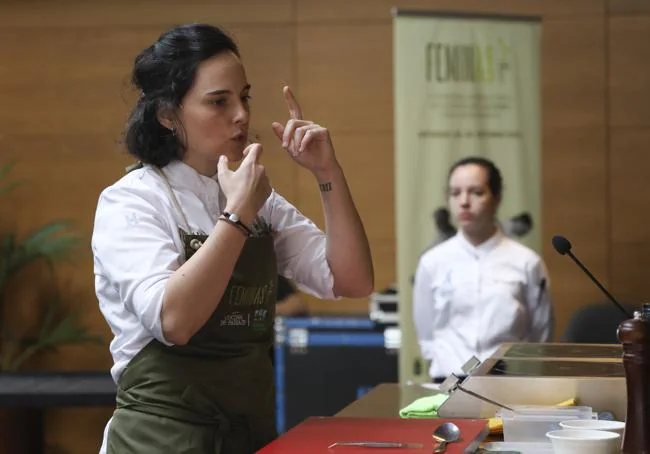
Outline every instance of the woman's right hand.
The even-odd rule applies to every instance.
[[[258,142],[248,146],[244,151],[244,158],[236,171],[229,170],[227,157],[223,155],[219,157],[218,168],[218,178],[220,186],[227,200],[225,211],[237,214],[245,224],[250,225],[271,193],[271,187],[263,165],[258,162],[263,148]]]

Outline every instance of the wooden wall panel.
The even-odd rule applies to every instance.
[[[610,170],[611,198],[610,198],[612,231],[611,238],[612,291],[614,296],[631,304],[640,304],[648,301],[647,283],[650,266],[650,233],[647,228],[650,217],[647,210],[650,205],[650,157],[648,153],[650,146],[650,128],[639,129],[629,128],[614,128],[611,133]]]
[[[650,126],[650,103],[640,101],[650,99],[650,75],[648,68],[650,57],[650,15],[621,16],[609,18],[609,74],[611,117],[610,123],[611,127]]]
[[[89,239],[97,199],[101,190],[123,175],[125,167],[130,161],[115,142],[115,136],[111,134],[16,134],[6,133],[0,137],[1,159],[2,163],[16,161],[11,177],[23,182],[23,186],[16,189],[9,199],[10,203],[0,204],[0,212],[3,220],[7,220],[16,226],[22,232],[55,219],[69,219],[73,221],[76,228]]]
[[[614,249],[620,244],[629,243],[650,243],[650,233],[648,229],[648,222],[650,218],[647,213],[650,206],[650,128],[642,129],[629,129],[617,128],[612,131],[611,140],[610,161],[609,165],[611,177],[611,222],[612,226],[611,239]]]
[[[296,20],[301,23],[308,22],[312,23],[335,22],[342,23],[360,21],[383,21],[391,19],[391,12],[394,7],[401,9],[418,10],[426,10],[505,14],[539,14],[542,8],[543,2],[538,0],[523,2],[515,0],[499,0],[487,2],[479,0],[466,0],[462,2],[454,0],[362,0],[351,2],[344,0],[333,0],[326,2],[315,0],[298,0],[296,4]]]
[[[544,0],[541,5],[541,9],[544,19],[573,18],[574,19],[584,19],[588,17],[602,17],[605,12],[607,0]]]
[[[557,336],[561,335],[574,310],[601,297],[598,291],[568,257],[557,255],[551,244],[552,235],[563,234],[572,242],[579,256],[605,283],[609,280],[608,243],[607,169],[605,90],[605,59],[603,19],[575,19],[545,20],[543,27],[542,82],[543,123],[542,193],[543,233],[543,255],[549,269],[551,288],[556,310]]]
[[[296,61],[301,100],[309,110],[304,113],[316,121],[325,125],[338,134],[348,132],[390,131],[393,127],[392,104],[392,28],[390,22],[378,24],[338,25],[323,25],[317,24],[297,27],[296,43],[297,47]]]
[[[19,43],[19,46],[3,45],[0,49],[0,57],[5,61],[14,61],[13,65],[2,65],[0,72],[0,98],[3,106],[12,105],[12,109],[0,109],[0,131],[15,133],[38,134],[79,134],[112,131],[119,132],[126,111],[122,97],[131,57],[125,54],[132,54],[136,47],[132,43],[142,43],[146,32],[139,31],[125,32],[113,32],[106,30],[93,33],[87,28],[73,28],[57,31],[57,39],[51,39],[52,31],[36,28],[4,28],[0,29],[0,41],[7,43]]]
[[[70,27],[133,27],[137,29],[148,26],[158,27],[158,34],[168,27],[178,24],[194,22],[207,22],[216,24],[233,23],[259,24],[264,23],[285,23],[291,19],[293,0],[221,0],[217,2],[208,0],[188,0],[181,3],[175,0],[119,0],[90,2],[82,0],[59,0],[55,2],[44,0],[29,1],[19,0],[3,0],[0,27],[38,27],[57,30]]]
[[[365,24],[369,21],[390,20],[392,7],[414,10],[428,10],[492,14],[527,15],[541,15],[545,18],[558,18],[562,17],[583,18],[590,16],[601,17],[604,13],[606,0],[531,0],[527,1],[513,0],[494,0],[490,1],[474,0],[360,0],[351,3],[346,0],[331,0],[327,2],[316,0],[296,0],[296,20],[300,23],[319,23],[330,22],[341,23],[361,21]]]
[[[606,201],[607,187],[605,132],[600,128],[587,128],[580,130],[550,131],[544,135],[543,186],[543,255],[550,274],[551,292],[556,308],[556,333],[559,339],[575,310],[584,305],[603,300],[602,294],[568,257],[559,255],[551,245],[551,238],[555,235],[564,235],[572,242],[575,253],[606,286],[609,281],[609,271],[608,214]]]
[[[612,277],[612,281],[611,292],[616,299],[623,303],[634,305],[640,308],[643,303],[649,303],[650,299],[648,289],[648,271],[650,268],[650,242],[646,240],[642,242],[629,242],[614,244],[611,251]]]
[[[650,3],[645,0],[608,0],[608,12],[610,16],[623,15],[630,15],[640,13],[650,13]]]
[[[648,299],[647,284],[650,261],[650,232],[647,228],[650,218],[647,211],[650,204],[650,155],[648,151],[650,144],[650,109],[646,100],[650,98],[650,12],[647,2],[620,1],[609,2],[612,15],[608,21],[609,45],[609,99],[611,114],[609,120],[610,142],[610,191],[612,289],[615,296],[629,303],[639,305]]]
[[[548,20],[544,21],[542,35],[542,91],[543,127],[546,132],[589,127],[603,127],[605,123],[605,53],[604,48],[605,36],[603,27],[604,19]]]

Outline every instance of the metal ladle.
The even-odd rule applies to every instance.
[[[460,430],[458,426],[451,422],[445,422],[435,429],[432,436],[439,443],[437,447],[433,450],[433,453],[443,453],[446,451],[446,447],[448,443],[457,442],[460,438]]]

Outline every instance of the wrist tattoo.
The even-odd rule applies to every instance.
[[[328,192],[332,190],[332,186],[331,182],[327,182],[325,183],[321,183],[319,184],[319,188],[321,192]]]

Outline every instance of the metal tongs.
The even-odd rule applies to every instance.
[[[391,442],[367,441],[349,441],[347,442],[336,442],[328,446],[328,450],[334,448],[338,446],[351,446],[373,448],[398,448],[419,449],[423,448],[423,445],[419,443]]]
[[[480,395],[461,386],[462,378],[459,377],[452,373],[451,375],[440,384],[440,390],[449,394],[457,390],[457,389],[480,400],[491,404],[514,412],[515,410],[507,406]],[[468,376],[481,363],[476,357],[472,357],[469,361],[464,364],[462,368],[463,372]]]

